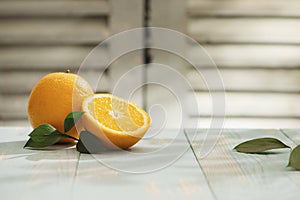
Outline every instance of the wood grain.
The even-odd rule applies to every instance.
[[[126,173],[119,170],[115,170],[104,165],[105,159],[114,162],[125,162],[122,158],[122,152],[111,153],[109,157],[105,155],[87,155],[81,154],[75,181],[73,199],[81,199],[89,196],[96,199],[100,196],[104,198],[115,199],[123,198],[138,199],[164,199],[168,198],[177,199],[214,199],[191,150],[189,149],[184,155],[173,164],[169,166],[162,166],[162,169],[152,172],[137,174]],[[144,163],[137,164],[141,166],[154,164],[148,161],[149,155],[153,154],[152,159],[154,162],[156,157],[161,159],[172,156],[172,152],[165,154],[154,155],[153,150],[160,150],[161,145],[167,145],[171,138],[176,134],[173,129],[171,137],[165,137],[165,131],[160,134],[159,135],[147,140],[143,140],[133,147],[131,151],[133,153],[139,154],[144,151],[146,152]],[[188,141],[184,140],[182,142],[186,143]],[[135,158],[140,160],[140,157]],[[130,165],[131,163],[126,164]]]
[[[285,118],[275,117],[277,118],[271,117],[273,116],[267,118],[267,117],[262,118],[260,117],[233,117],[228,116],[224,120],[223,128],[227,128],[231,129],[235,128],[240,129],[268,129],[272,128],[276,129],[285,128],[295,129],[299,127],[300,119],[290,118]],[[212,118],[211,117],[197,116],[198,117],[193,117],[189,118],[188,122],[186,125],[187,128],[195,128],[195,124],[196,124],[201,128],[211,128],[211,122]],[[216,118],[219,119],[220,121],[220,118]]]
[[[283,129],[281,130],[287,137],[293,141],[294,141],[295,144],[298,145],[300,144],[300,131],[299,126],[297,129],[296,127],[293,129]]]
[[[300,185],[297,182],[297,177],[293,171],[286,167],[289,155],[289,150],[282,150],[272,151],[278,153],[272,153],[259,155],[255,154],[244,154],[236,152],[233,149],[235,146],[243,141],[259,137],[274,137],[279,139],[290,146],[294,146],[295,144],[278,130],[242,130],[236,129],[232,130],[223,130],[222,134],[219,138],[217,143],[209,155],[201,159],[201,151],[202,145],[206,137],[206,131],[200,131],[196,138],[190,142],[198,160],[198,161],[217,199],[239,199],[243,196],[243,199],[291,199],[296,198]]]
[[[63,149],[68,146],[55,146],[48,150],[38,151],[36,150],[22,149],[27,139],[27,135],[31,129],[27,128],[18,128],[14,127],[12,128],[1,128],[0,133],[0,178],[1,176],[0,187],[1,197],[7,199],[17,199],[21,197],[24,199],[40,199],[42,195],[44,199],[53,199],[53,196],[48,194],[54,191],[59,194],[60,198],[69,199],[72,191],[72,185],[79,155],[74,148]]]
[[[85,198],[98,199],[100,195],[104,198],[117,199],[123,198],[140,199],[164,199],[168,198],[177,199],[216,199],[220,200],[231,199],[278,199],[296,199],[300,188],[297,172],[286,167],[290,150],[286,149],[274,150],[264,154],[242,154],[233,150],[234,146],[244,141],[260,137],[275,137],[293,148],[299,141],[299,129],[290,130],[266,130],[224,129],[218,138],[217,143],[207,156],[202,157],[203,143],[208,140],[205,129],[198,130],[195,136],[195,130],[185,130],[188,141],[182,137],[176,144],[190,144],[191,148],[173,164],[153,173],[131,174],[109,168],[103,165],[96,155],[79,154],[73,147],[55,145],[47,150],[31,150],[22,148],[31,129],[14,127],[6,128],[0,127],[0,190],[2,197],[9,200],[19,198],[21,194],[23,199],[40,199],[41,195],[46,200],[54,198],[48,194],[54,191],[60,194],[60,198],[69,199],[80,199]],[[151,139],[143,140],[132,148],[131,153],[150,153],[154,150],[168,145],[176,133],[175,130],[169,130],[161,134],[157,135]],[[122,152],[116,152],[97,154],[101,157],[117,163],[125,160],[121,158]],[[210,139],[207,145],[213,145],[214,140]],[[171,154],[159,155],[169,157],[174,152],[168,152]],[[140,163],[143,165],[148,165],[151,163]],[[11,192],[13,188],[19,192]]]

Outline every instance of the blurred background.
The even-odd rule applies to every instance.
[[[149,8],[145,8],[146,0],[0,0],[0,126],[28,126],[26,111],[28,96],[32,88],[42,76],[50,72],[71,70],[75,74],[80,65],[91,50],[98,44],[113,34],[133,28],[145,26],[145,9],[149,11],[148,25],[168,28],[180,31],[194,38],[206,49],[220,70],[226,89],[226,128],[298,128],[300,123],[300,1],[294,0],[162,0],[148,0]],[[155,50],[151,50],[152,61],[169,65],[177,69],[189,79],[195,89],[201,115],[192,107],[189,114],[190,120],[199,120],[201,127],[208,127],[211,115],[211,104],[208,91],[203,83],[198,81],[197,75],[190,65],[183,60],[171,54]],[[123,72],[136,65],[143,64],[143,52],[135,52],[121,57],[106,71],[97,92],[110,92],[113,84]],[[108,51],[103,51],[96,67],[83,73],[90,77],[105,70],[100,61],[108,58]],[[179,42],[177,45],[186,45],[187,56],[198,57],[197,49],[190,45]],[[159,101],[159,93],[151,93],[152,98],[145,101]],[[88,81],[96,81],[98,77],[96,76]],[[186,91],[187,95],[193,91]]]

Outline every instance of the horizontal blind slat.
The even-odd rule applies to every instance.
[[[300,46],[288,45],[202,45],[211,57],[218,67],[239,68],[300,68]],[[199,53],[199,48],[194,47],[190,47],[188,53],[188,57],[196,61],[197,65],[205,67],[205,61],[208,59],[200,57],[200,55],[203,55],[202,50]]]
[[[300,44],[300,20],[296,19],[276,19],[278,18],[269,19],[238,18],[230,19],[232,18],[190,18],[188,25],[188,33],[199,42],[206,43],[239,43],[272,44]]]
[[[52,45],[57,44],[57,45],[68,44],[98,44],[108,36],[108,29],[105,19],[20,19],[16,20],[4,19],[0,19],[0,44],[3,45],[12,45],[10,44],[19,45],[26,44],[30,45],[37,44],[48,44]]]
[[[40,1],[35,0],[17,1],[11,0],[9,1],[1,1],[0,12],[0,17],[22,17],[31,16],[40,17],[44,16],[49,17],[70,17],[93,16],[104,16],[108,15],[109,10],[109,6],[107,1],[101,0],[88,0],[90,1],[79,0],[69,1],[71,0],[53,1],[46,0]]]
[[[63,69],[64,72],[66,68],[78,68],[91,51],[94,47],[76,46],[77,47],[69,46],[52,46],[36,47],[0,47],[0,70],[52,70]],[[107,62],[108,55],[106,50],[101,49],[98,54],[97,63],[95,60],[94,67],[97,68],[104,68],[103,64]]]
[[[189,16],[194,17],[199,17],[210,16],[212,17],[216,16],[221,17],[250,17],[248,16],[255,17],[300,17],[300,2],[296,0],[275,0],[277,1],[263,0],[256,1],[250,0],[226,0],[222,1],[204,0],[189,0],[188,3],[188,12]]]
[[[220,69],[219,71],[223,80],[224,85],[227,91],[243,92],[247,91],[258,92],[271,92],[294,93],[300,93],[300,71],[296,69],[291,70],[279,69],[275,69],[271,70],[267,69]],[[207,87],[201,75],[204,71],[204,69],[200,70],[200,74],[193,70],[191,68],[187,75],[187,77],[194,89],[199,90],[207,90]]]
[[[0,119],[27,119],[27,104],[30,92],[33,87],[42,76],[42,74],[33,73],[26,76],[26,74],[15,75],[15,77],[19,77],[21,80],[11,80],[8,84],[15,81],[11,87],[13,89],[17,87],[22,87],[26,93],[18,94],[18,89],[13,93],[8,95],[0,93],[0,103],[1,101],[0,110]],[[104,92],[106,93],[110,91],[109,77],[105,73],[99,81],[100,73],[92,72],[92,71],[90,72],[80,73],[80,75],[88,81],[96,92]],[[0,91],[12,90],[3,87],[1,81]],[[23,86],[20,84],[24,84]]]
[[[46,75],[52,72],[48,71],[44,70],[46,71],[37,71],[17,72],[19,71],[13,72],[4,72],[0,73],[0,93],[8,95],[23,94],[29,94],[32,89],[39,80]],[[86,71],[82,71],[78,74],[86,79],[93,87],[97,87],[97,91],[100,91],[105,92],[110,91],[109,79],[108,75],[104,73],[104,71],[100,69],[100,70],[97,69],[93,70],[94,69]],[[72,72],[75,73],[77,72]],[[98,82],[99,79],[99,84]]]
[[[273,118],[300,118],[300,107],[299,103],[300,99],[300,94],[272,94],[262,93],[264,94],[256,93],[236,93],[226,92],[226,117],[255,118]],[[212,113],[212,103],[211,94],[206,92],[197,92],[196,95],[196,99],[198,103],[198,110],[196,109],[197,105],[188,104],[189,108],[188,109],[190,114],[195,117],[200,116],[210,116]],[[189,98],[193,98],[192,96]],[[189,94],[192,95],[192,93]]]

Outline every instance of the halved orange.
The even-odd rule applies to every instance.
[[[85,113],[82,118],[83,123],[85,129],[99,138],[107,147],[112,148],[118,148],[127,149],[137,143],[144,135],[148,129],[150,125],[150,118],[148,114],[141,108],[137,105],[127,100],[114,96],[110,94],[95,94],[88,97],[84,100],[82,105],[82,109]]]

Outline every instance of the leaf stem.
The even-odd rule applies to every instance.
[[[63,135],[68,138],[74,139],[74,140],[78,141],[80,140],[76,138],[67,134],[63,133],[62,135]]]

